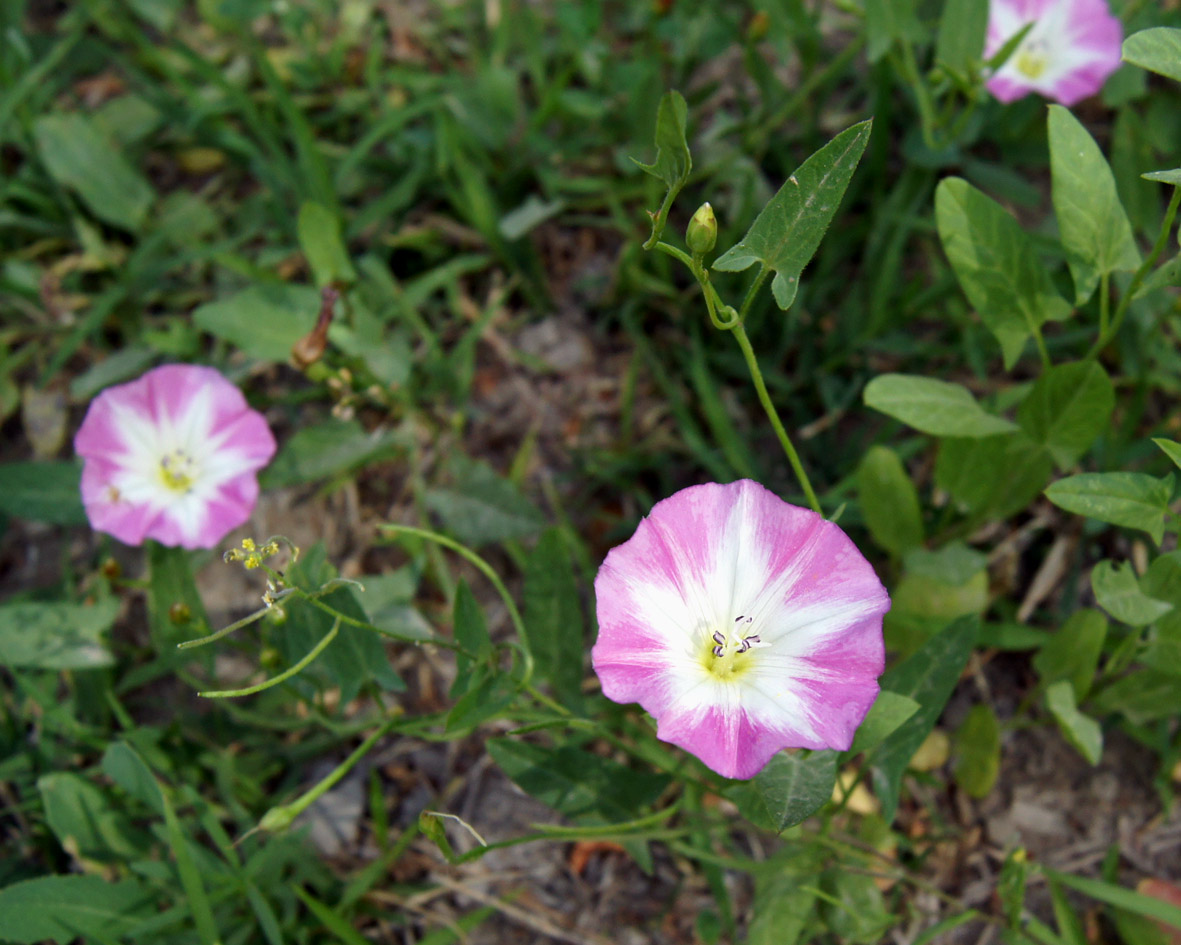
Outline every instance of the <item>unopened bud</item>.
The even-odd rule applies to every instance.
[[[686,242],[693,254],[699,256],[709,252],[714,248],[717,237],[717,223],[715,215],[710,204],[706,202],[694,214],[688,225],[686,233]]]
[[[296,814],[286,805],[272,808],[266,812],[259,823],[259,829],[265,832],[276,832],[286,829],[295,820]]]
[[[327,347],[329,327],[335,312],[335,305],[339,298],[339,292],[330,285],[321,290],[321,307],[316,324],[313,329],[294,344],[291,351],[291,359],[298,368],[305,369],[319,361]]]
[[[111,581],[118,581],[122,575],[122,568],[118,561],[108,556],[102,563],[100,570],[104,577]]]
[[[190,606],[183,602],[173,602],[169,609],[169,619],[175,625],[183,625],[189,623],[192,619],[192,612]]]
[[[770,19],[768,15],[765,11],[758,11],[751,18],[747,26],[746,34],[749,42],[756,43],[765,38],[768,33],[770,24]]]

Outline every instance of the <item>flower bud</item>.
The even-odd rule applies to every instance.
[[[706,202],[694,214],[688,225],[686,233],[686,241],[692,253],[699,256],[711,251],[714,247],[717,237],[717,224],[715,215],[710,204]]]
[[[189,623],[192,619],[192,610],[188,604],[180,601],[172,603],[169,609],[169,618],[172,623],[179,626]]]

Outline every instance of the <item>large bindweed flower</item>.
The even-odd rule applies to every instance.
[[[247,521],[259,496],[256,472],[268,463],[277,445],[263,416],[248,406],[240,390],[212,368],[172,364],[153,369],[136,380],[104,390],[92,402],[74,441],[76,453],[84,459],[81,487],[83,501],[91,526],[133,546],[150,538],[172,547],[207,548],[216,545],[229,531]]]
[[[722,776],[752,778],[780,749],[791,747],[848,749],[855,731],[877,696],[884,659],[882,619],[891,601],[873,569],[840,528],[811,511],[788,504],[756,482],[691,486],[656,504],[628,541],[610,551],[595,580],[599,634],[591,656],[605,695],[617,702],[637,702],[657,720],[657,737],[690,751]]]
[[[1105,0],[991,0],[984,57],[989,59],[1028,24],[1033,24],[1022,41],[986,84],[991,93],[1002,102],[1011,102],[1033,91],[1067,106],[1099,91],[1105,81],[1120,65],[1122,34],[1121,22],[1111,14]]]

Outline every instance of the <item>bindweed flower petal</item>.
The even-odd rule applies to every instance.
[[[745,480],[725,485],[707,484],[687,488],[656,504],[628,541],[610,551],[595,580],[599,633],[591,658],[605,695],[616,702],[637,702],[657,720],[657,737],[686,749],[720,774],[737,779],[756,775],[777,751],[789,747],[846,749],[879,690],[877,679],[884,667],[882,619],[891,601],[873,569],[840,528],[811,511],[788,504],[757,483]]]
[[[1121,22],[1110,13],[1106,0],[991,0],[984,57],[989,59],[1028,24],[1033,24],[1022,41],[986,84],[991,93],[1002,102],[1011,102],[1033,91],[1067,106],[1099,91],[1105,81],[1120,65],[1122,34]]]
[[[84,461],[81,485],[83,503],[92,526],[134,546],[150,538],[172,547],[210,548],[250,516],[259,494],[256,473],[275,454],[276,442],[263,416],[248,406],[240,390],[212,368],[169,364],[152,370],[134,381],[103,390],[91,404],[74,441],[75,451]]]

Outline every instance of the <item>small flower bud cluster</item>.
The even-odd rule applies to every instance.
[[[264,560],[278,553],[279,549],[279,543],[273,539],[258,547],[253,539],[247,538],[241,542],[241,548],[230,549],[222,556],[225,563],[242,562],[245,569],[251,570],[260,567]]]

